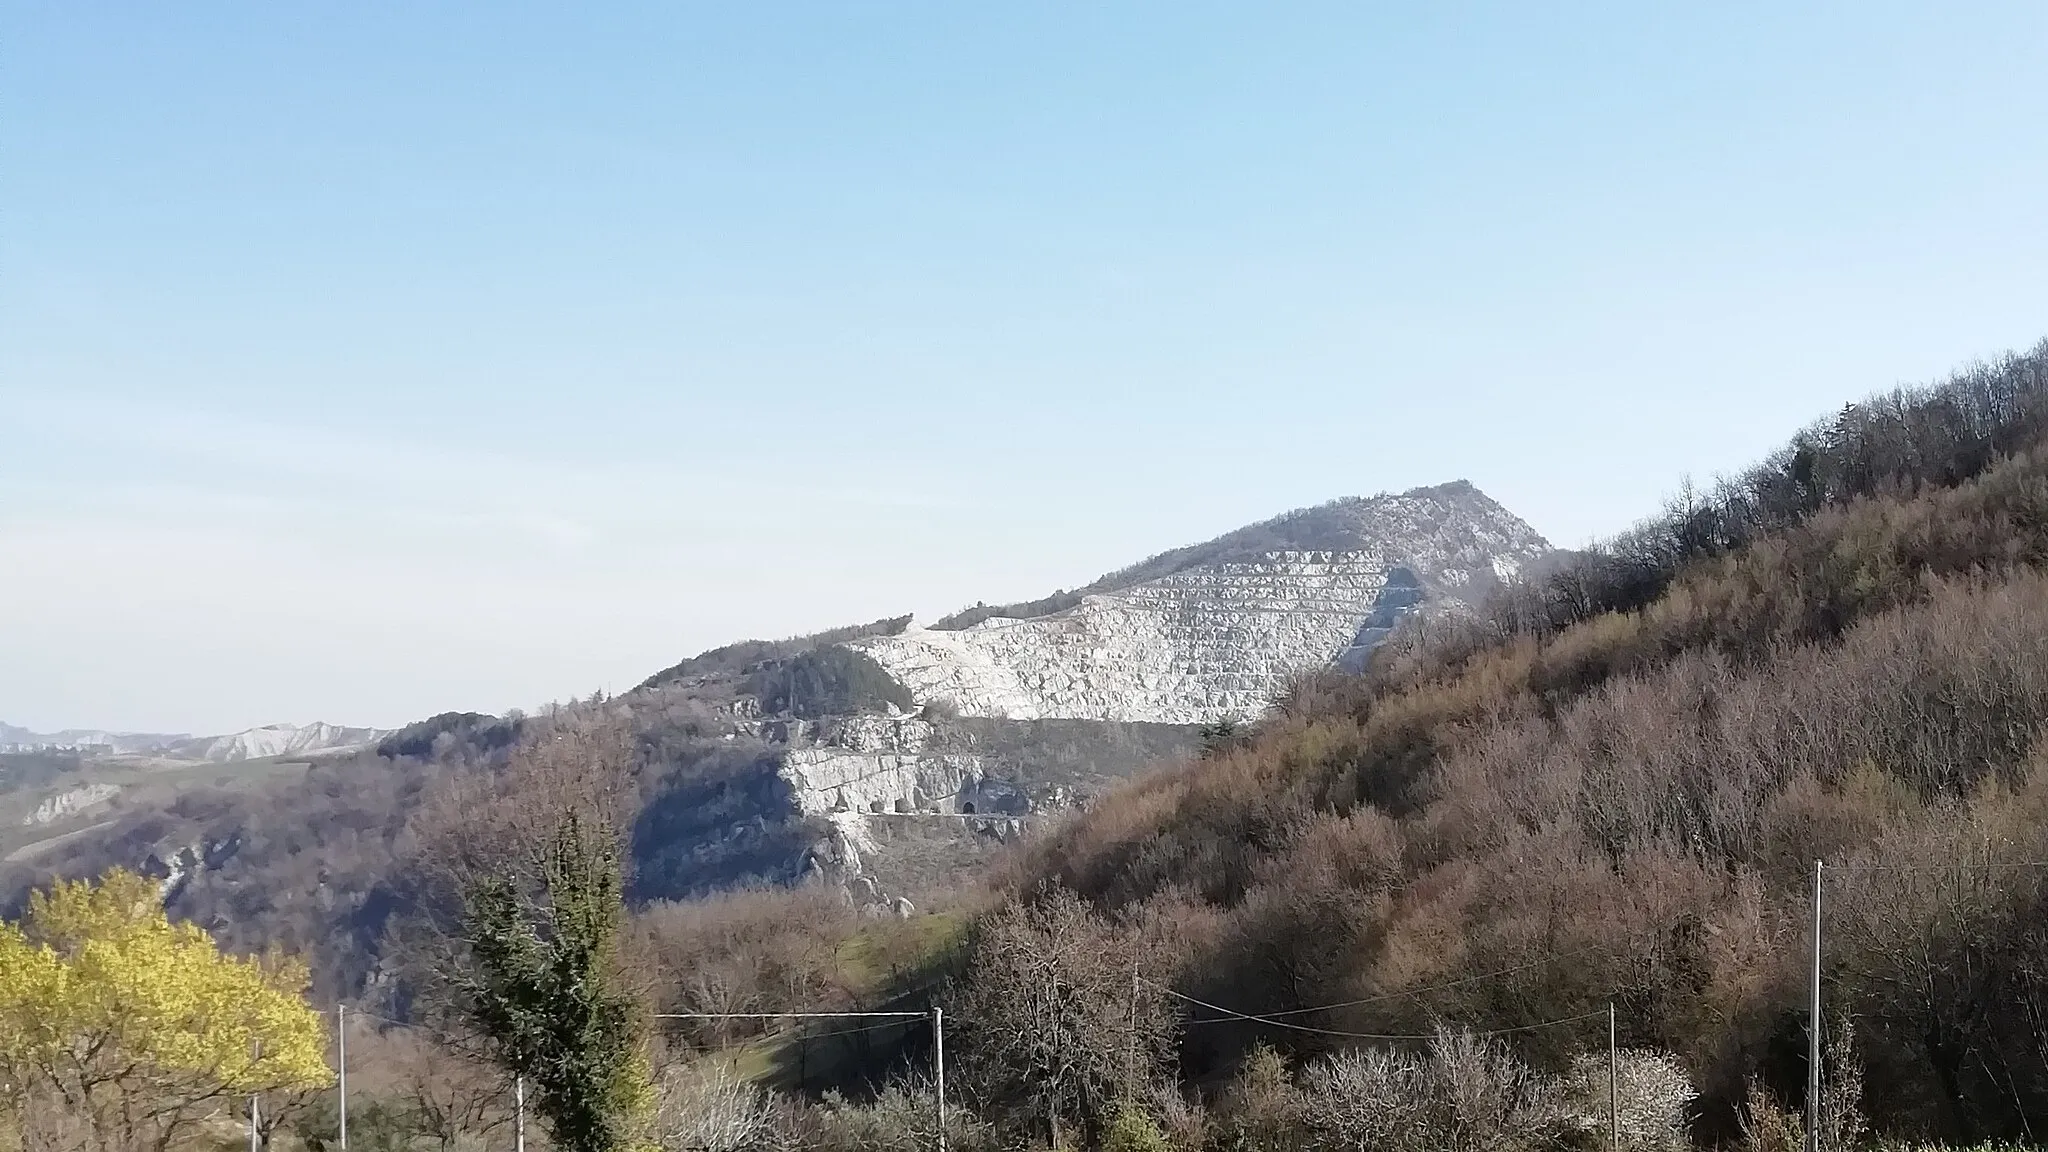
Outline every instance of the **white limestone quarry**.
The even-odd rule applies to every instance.
[[[1385,582],[1384,566],[1374,558],[1333,553],[1278,553],[1257,562],[1211,565],[1112,593],[1089,596],[1073,609],[1030,620],[992,618],[965,630],[938,631],[913,627],[898,635],[855,642],[922,701],[949,700],[964,714],[1029,719],[1051,718],[1188,723],[1259,712],[1291,672],[1328,663],[1350,644]]]
[[[1296,672],[1328,665],[1355,648],[1377,643],[1401,614],[1420,604],[1433,611],[1455,610],[1484,587],[1513,577],[1523,564],[1551,550],[1538,534],[1468,484],[1456,484],[1323,506],[1245,530],[1276,538],[1309,534],[1352,546],[1231,554],[1232,536],[1195,550],[1220,554],[1169,574],[1087,595],[1073,608],[1029,619],[991,618],[959,631],[909,627],[900,633],[850,641],[904,684],[919,703],[948,700],[963,714],[1012,718],[1197,723],[1258,715]],[[1401,578],[1400,594],[1381,601],[1391,573]]]
[[[236,853],[242,844],[238,835],[225,840],[207,839],[193,842],[170,852],[167,856],[152,853],[139,869],[143,875],[157,877],[160,897],[167,900],[188,880],[201,872],[219,868]]]

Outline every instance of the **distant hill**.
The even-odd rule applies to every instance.
[[[219,763],[343,749],[371,744],[389,733],[377,729],[344,727],[318,722],[310,725],[272,724],[220,736],[194,737],[187,734],[140,733],[74,729],[42,734],[0,722],[0,752],[71,751],[112,755],[155,755],[169,759]]]
[[[814,634],[777,640],[747,640],[725,645],[686,659],[649,677],[639,687],[650,688],[683,682],[696,678],[745,673],[769,661],[789,658],[825,645],[839,644],[869,636],[890,635],[901,631],[911,623],[912,617],[906,615],[862,625],[843,627]]]
[[[44,750],[91,750],[119,754],[137,754],[155,751],[191,738],[185,734],[144,733],[78,729],[70,729],[49,733],[40,733],[0,722],[0,752],[24,752]]]

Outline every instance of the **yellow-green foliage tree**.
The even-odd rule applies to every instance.
[[[34,895],[20,923],[0,923],[0,1112],[11,1112],[26,1151],[165,1152],[202,1133],[208,1120],[227,1113],[248,1095],[315,1088],[331,1081],[324,1019],[306,1002],[307,972],[300,963],[279,957],[243,958],[223,954],[205,930],[168,920],[154,882],[117,869],[97,881],[62,882]]]

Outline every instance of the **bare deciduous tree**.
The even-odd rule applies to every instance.
[[[1114,927],[1098,918],[1070,891],[1050,888],[1034,900],[1005,907],[983,924],[973,945],[970,972],[948,1017],[959,1021],[949,1038],[967,1087],[988,1110],[1049,1133],[1054,1146],[1077,1128],[1098,1128],[1110,1119],[1120,1098],[1135,1098],[1170,1065],[1179,1020],[1166,995],[1150,982],[1134,978],[1134,958],[1142,943],[1135,929]]]

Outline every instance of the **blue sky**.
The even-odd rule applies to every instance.
[[[1392,5],[1126,4],[91,5],[0,3],[0,720],[212,732],[279,720],[393,724],[450,707],[498,710],[630,683],[683,655],[727,640],[1045,593],[1162,549],[1310,502],[1468,477],[1562,545],[1613,532],[1654,508],[1682,479],[1736,469],[1841,402],[2048,336],[2048,8],[2038,4]]]

